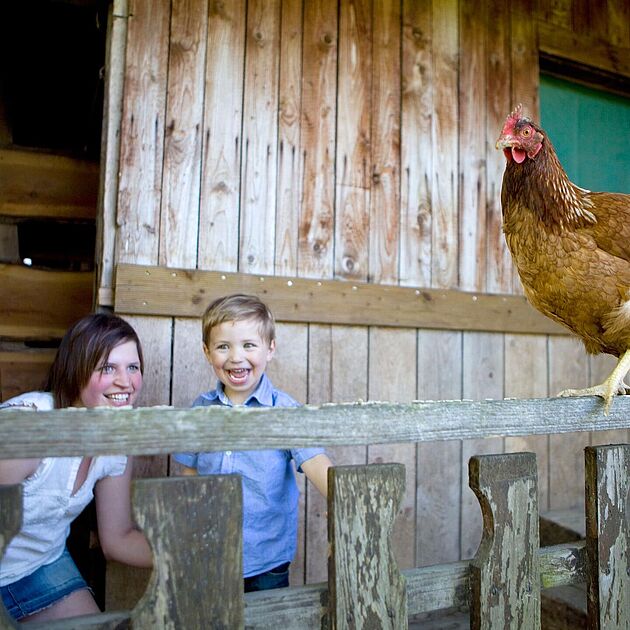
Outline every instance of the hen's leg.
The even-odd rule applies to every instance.
[[[563,397],[596,395],[602,397],[605,402],[604,414],[608,414],[613,399],[616,394],[625,394],[628,386],[624,383],[624,379],[630,368],[630,348],[620,358],[615,368],[604,382],[598,385],[583,389],[568,389],[561,392],[557,395]]]

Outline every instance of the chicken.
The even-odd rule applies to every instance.
[[[588,191],[572,183],[560,163],[552,144],[544,131],[523,115],[520,104],[507,118],[496,146],[504,152],[507,161],[502,186],[503,231],[527,298],[537,310],[569,329],[582,340],[590,354],[607,353],[619,358],[616,367],[602,384],[584,389],[564,390],[559,396],[597,395],[604,399],[606,415],[616,394],[626,393],[625,377],[630,367],[630,195],[626,194]]]

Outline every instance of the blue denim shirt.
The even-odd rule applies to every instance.
[[[301,449],[209,452],[175,454],[173,459],[186,466],[196,469],[199,475],[239,473],[242,477],[243,501],[243,561],[244,577],[249,577],[263,573],[283,563],[292,561],[296,550],[299,494],[291,461],[293,459],[299,472],[303,462],[325,451],[320,448],[305,448]],[[245,406],[258,407],[296,407],[300,404],[285,393],[275,388],[264,373],[256,389],[245,402]],[[219,381],[217,389],[201,395],[194,401],[193,406],[223,405],[232,406]]]

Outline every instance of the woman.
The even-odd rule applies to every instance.
[[[0,460],[0,484],[23,483],[23,524],[19,533],[10,543],[0,562],[0,590],[4,604],[14,619],[22,621],[42,621],[100,612],[92,594],[66,549],[66,541],[71,523],[95,495],[99,540],[106,558],[141,567],[152,567],[152,554],[144,535],[134,527],[130,507],[131,459],[124,456],[100,456],[11,460]],[[120,407],[134,404],[142,387],[143,361],[140,343],[135,330],[120,317],[104,313],[86,316],[73,325],[64,336],[50,370],[46,392],[34,392],[17,396],[0,406],[27,406],[42,410],[69,407]]]

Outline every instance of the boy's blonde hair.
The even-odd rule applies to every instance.
[[[258,322],[260,335],[269,344],[275,340],[275,325],[274,318],[270,310],[257,296],[242,294],[232,294],[215,300],[205,310],[202,320],[202,330],[203,342],[209,347],[211,329],[225,322],[252,319]]]

